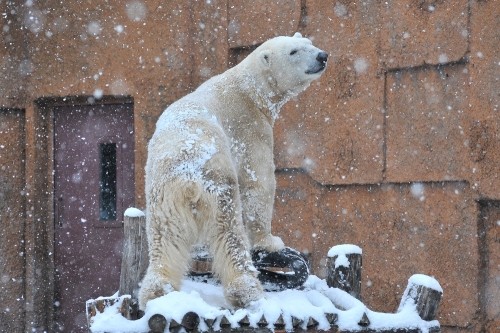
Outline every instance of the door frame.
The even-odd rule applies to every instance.
[[[117,105],[130,104],[135,116],[134,99],[130,96],[104,96],[96,101],[93,96],[82,95],[78,96],[56,97],[44,97],[35,100],[33,106],[31,120],[35,125],[30,125],[34,128],[33,133],[29,133],[26,142],[27,149],[26,158],[27,169],[33,170],[26,172],[26,179],[29,196],[26,201],[27,208],[25,240],[26,250],[26,275],[25,292],[26,302],[30,304],[30,310],[26,309],[25,327],[30,329],[33,325],[50,330],[54,329],[55,312],[54,307],[55,289],[54,238],[55,213],[54,182],[54,108],[62,106]],[[136,138],[137,132],[134,130],[134,141],[137,142]],[[133,173],[137,174],[137,167]],[[134,119],[134,129],[136,124]]]

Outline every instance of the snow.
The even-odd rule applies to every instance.
[[[332,257],[337,256],[351,254],[362,254],[362,249],[356,245],[348,244],[343,244],[332,247],[328,252],[328,257]]]
[[[337,17],[345,17],[348,13],[347,7],[343,4],[337,2],[334,7],[334,12]]]
[[[121,34],[124,30],[124,29],[123,25],[116,25],[114,28],[115,31],[119,34]]]
[[[349,254],[362,254],[362,249],[356,245],[348,244],[343,244],[332,247],[328,252],[328,257],[332,258],[337,257],[335,260],[335,269],[341,266],[345,267],[349,267],[350,263],[347,256]]]
[[[134,22],[142,21],[146,18],[147,14],[147,8],[145,4],[141,1],[130,1],[132,2],[127,3],[125,7],[126,9],[126,13],[128,17],[131,21],[136,21]]]
[[[141,217],[145,216],[144,212],[136,208],[132,207],[129,208],[124,211],[124,216],[131,217]]]
[[[365,73],[369,66],[368,62],[366,59],[362,58],[359,58],[354,61],[354,68],[357,74],[361,74]]]
[[[425,200],[424,191],[424,185],[423,183],[415,182],[416,183],[412,183],[410,187],[410,191],[412,195],[413,196],[421,201]]]
[[[442,288],[437,280],[429,276],[421,274],[413,274],[408,281],[408,285],[414,284],[415,285],[420,285],[437,291],[442,293],[443,289]]]
[[[93,93],[93,97],[96,99],[101,99],[103,96],[103,90],[98,88],[96,89],[95,89]]]
[[[447,60],[449,60],[447,55],[445,54],[440,54],[438,58],[438,62],[441,64],[443,64],[447,62],[449,61]]]
[[[302,321],[301,328],[305,329],[310,317],[318,322],[317,330],[327,330],[331,327],[325,314],[338,314],[337,324],[340,330],[347,330],[358,331],[362,329],[358,323],[365,312],[371,323],[369,327],[373,329],[408,328],[417,328],[426,333],[430,327],[440,327],[437,321],[424,321],[418,315],[413,304],[409,302],[396,314],[382,313],[370,310],[360,301],[340,289],[328,287],[325,281],[311,275],[304,285],[303,290],[290,289],[278,292],[266,292],[264,298],[251,304],[248,308],[232,310],[224,298],[223,288],[214,281],[203,282],[188,279],[184,280],[180,291],[172,291],[166,295],[155,299],[148,302],[144,315],[141,319],[133,321],[126,319],[118,312],[123,298],[128,296],[116,297],[117,301],[114,305],[107,307],[103,313],[98,313],[91,320],[91,332],[145,332],[149,330],[147,322],[154,314],[161,314],[169,321],[173,319],[180,323],[184,315],[191,311],[196,313],[202,318],[215,320],[213,330],[219,330],[221,318],[225,316],[234,328],[239,326],[238,322],[247,315],[251,327],[258,327],[257,323],[264,316],[269,324],[267,328],[274,330],[273,324],[281,314],[285,324],[285,330],[289,331],[293,330],[292,316]],[[419,282],[432,283],[420,275],[411,278]],[[198,328],[201,331],[207,331],[208,327],[202,319]]]
[[[96,21],[91,21],[87,26],[87,32],[91,35],[95,36],[99,35],[102,31],[102,28],[100,23]]]

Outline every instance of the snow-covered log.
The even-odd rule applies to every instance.
[[[125,211],[124,218],[124,241],[120,280],[119,295],[130,295],[134,298],[137,298],[137,294],[138,285],[144,275],[148,265],[148,247],[147,242],[145,216],[143,212],[135,208],[129,208]]]
[[[436,317],[440,302],[442,297],[443,291],[437,280],[429,276],[421,274],[415,274],[408,279],[408,284],[401,301],[398,311],[399,312],[403,311],[407,306],[416,307],[416,311],[423,320],[430,321],[435,319]]]
[[[327,265],[327,278],[326,280],[329,287],[338,288],[345,291],[354,297],[360,300],[361,288],[362,251],[358,246],[349,244],[333,246],[328,252]]]

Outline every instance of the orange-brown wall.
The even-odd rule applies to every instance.
[[[166,106],[195,88],[206,79],[221,72],[253,46],[273,36],[299,31],[331,55],[326,74],[299,98],[288,103],[275,127],[275,155],[278,185],[273,229],[290,245],[310,254],[315,275],[325,276],[325,256],[330,246],[350,242],[363,247],[363,301],[377,311],[395,311],[408,278],[416,272],[436,276],[445,291],[438,317],[446,332],[475,332],[500,326],[499,287],[500,143],[499,84],[500,70],[500,2],[496,0],[395,0],[324,1],[320,0],[272,1],[211,0],[195,1],[34,1],[0,2],[0,124],[15,124],[14,134],[2,134],[1,163],[12,173],[23,176],[25,182],[11,181],[14,187],[26,190],[6,197],[4,206],[23,213],[16,221],[1,209],[0,256],[25,283],[24,302],[13,306],[20,315],[0,311],[0,317],[26,329],[49,327],[53,268],[50,255],[51,207],[51,147],[50,110],[45,101],[72,96],[92,97],[99,90],[109,99],[130,96],[134,102],[136,151],[136,206],[144,207],[144,169],[147,141],[152,135],[157,117]],[[14,298],[21,292],[0,275],[0,291],[9,290],[3,297]],[[26,244],[25,259],[17,258],[6,239]],[[49,287],[40,291],[41,280]]]

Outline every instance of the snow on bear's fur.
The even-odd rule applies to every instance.
[[[271,222],[275,189],[273,153],[273,125],[283,104],[306,88],[325,71],[327,54],[312,45],[311,41],[297,33],[292,37],[276,37],[264,43],[239,64],[202,84],[198,89],[169,106],[158,120],[155,132],[149,143],[146,170],[147,231],[150,262],[139,293],[140,308],[144,309],[148,300],[158,297],[173,289],[179,290],[182,278],[188,268],[192,245],[207,244],[213,258],[213,269],[223,284],[226,298],[233,306],[242,307],[260,298],[263,292],[251,259],[250,250],[259,248],[274,251],[284,248],[283,240],[271,234]]]

